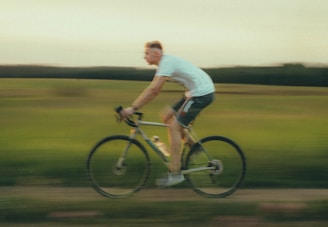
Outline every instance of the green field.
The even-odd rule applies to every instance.
[[[129,129],[126,125],[117,123],[114,118],[112,108],[120,104],[126,106],[130,104],[138,93],[146,86],[147,82],[99,80],[41,79],[0,79],[0,185],[5,186],[43,185],[60,186],[89,186],[84,170],[86,156],[93,145],[106,135],[128,133]],[[215,102],[201,114],[193,127],[200,138],[209,135],[222,135],[230,137],[240,145],[246,154],[248,166],[246,178],[243,187],[248,188],[268,187],[273,188],[327,188],[328,128],[328,88],[312,87],[290,87],[228,84],[217,84],[217,94]],[[176,84],[167,84],[159,97],[143,109],[146,120],[159,120],[159,110],[179,98],[183,92]],[[155,178],[159,177],[166,170],[153,155],[153,172],[147,187],[153,187]],[[165,129],[147,128],[149,135],[158,135],[167,142]]]

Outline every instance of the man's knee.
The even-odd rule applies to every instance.
[[[172,119],[172,121],[171,119],[168,125],[168,126],[171,130],[180,131],[181,127],[181,126],[177,120],[176,119]]]
[[[161,119],[164,123],[168,124],[171,123],[174,118],[174,114],[175,114],[174,110],[170,107],[166,107],[161,113]]]

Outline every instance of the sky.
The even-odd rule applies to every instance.
[[[328,64],[328,0],[165,0],[161,1],[149,0],[0,0],[0,64],[35,64],[61,66],[110,66],[149,67],[143,58],[144,46],[146,41],[158,40],[162,42],[165,53],[179,56],[189,60],[200,67],[215,67],[244,65],[255,66],[289,63]]]

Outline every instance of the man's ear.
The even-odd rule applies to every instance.
[[[154,55],[157,57],[161,56],[162,55],[162,51],[158,49],[155,49],[154,51]]]

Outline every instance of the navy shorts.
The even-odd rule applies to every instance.
[[[192,97],[190,98],[184,97],[181,99],[174,105],[172,107],[177,114],[176,115],[178,122],[184,127],[188,127],[191,123],[203,109],[211,103],[213,102],[214,98],[214,93],[211,93],[206,95],[197,97]]]

